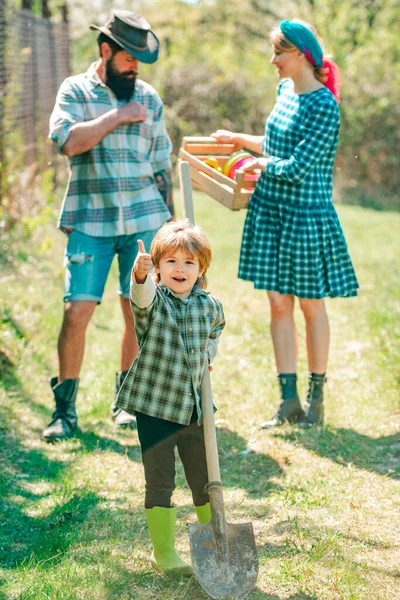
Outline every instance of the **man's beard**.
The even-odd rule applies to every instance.
[[[122,73],[115,68],[113,56],[106,61],[106,84],[114,93],[118,100],[129,101],[133,96],[135,89],[136,75]]]

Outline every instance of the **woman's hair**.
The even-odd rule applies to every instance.
[[[202,276],[197,279],[197,285],[205,290],[207,283],[206,272],[210,265],[212,257],[210,243],[201,227],[194,226],[188,219],[177,221],[171,221],[160,228],[153,240],[150,250],[152,261],[155,267],[159,269],[160,259],[169,251],[180,250],[186,252],[199,261],[199,265]],[[158,284],[160,280],[160,275],[155,273],[155,280]]]
[[[279,26],[271,31],[269,39],[271,44],[280,52],[293,52],[299,49],[293,44],[293,43],[286,39]],[[293,19],[292,22],[300,24],[309,29],[315,36],[322,47],[323,47],[323,40],[318,34],[316,29],[309,23],[299,19]],[[328,70],[323,67],[313,67],[314,75],[318,81],[325,84],[326,78],[326,71]]]

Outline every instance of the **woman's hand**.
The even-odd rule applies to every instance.
[[[142,240],[138,240],[138,253],[135,260],[133,267],[133,276],[136,283],[140,284],[144,283],[153,266],[151,256],[150,254],[146,252],[144,244]]]
[[[266,168],[266,164],[268,159],[264,157],[259,157],[261,158],[255,158],[251,161],[246,162],[246,164],[241,167],[241,171],[242,170],[246,172],[253,172],[259,170],[260,170],[265,173]]]
[[[227,130],[218,130],[210,135],[213,137],[219,142],[222,143],[233,143],[234,141],[234,133],[231,132]]]
[[[234,144],[235,150],[239,150],[243,148],[244,144],[240,134],[234,133],[227,130],[218,130],[212,133],[210,137],[214,137],[219,143],[227,143]]]

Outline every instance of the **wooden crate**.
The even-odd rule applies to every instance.
[[[211,156],[217,159],[221,167],[232,153],[236,151],[234,144],[224,144],[218,143],[213,137],[183,137],[182,144],[179,153],[179,159],[188,162],[190,167],[192,186],[204,192],[233,211],[247,207],[250,198],[254,190],[255,181],[244,181],[245,172],[237,169],[234,180],[226,176],[220,172],[205,164],[203,161]]]

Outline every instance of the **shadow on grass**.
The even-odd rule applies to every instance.
[[[15,372],[15,366],[5,352],[0,352],[1,385],[11,400],[7,406],[0,407],[0,551],[0,563],[4,569],[11,569],[18,565],[35,565],[50,558],[63,554],[68,546],[76,539],[90,512],[101,499],[91,492],[83,490],[67,492],[63,484],[64,470],[69,467],[70,461],[50,459],[47,455],[45,449],[31,448],[23,443],[36,435],[29,424],[29,418],[35,405]],[[47,516],[35,516],[39,509],[41,513],[45,512]],[[49,483],[53,490],[49,492]]]
[[[263,498],[269,491],[283,489],[274,482],[271,482],[271,478],[275,478],[282,477],[283,472],[277,461],[266,455],[255,452],[247,453],[247,441],[236,433],[224,428],[217,427],[217,436],[220,464],[221,476],[223,488],[236,488],[245,490],[249,497],[258,498]],[[176,485],[180,487],[185,486],[185,480],[183,474],[183,470],[179,468],[177,474]]]
[[[96,493],[82,489],[68,489],[68,470],[71,463],[71,453],[67,446],[61,455],[66,459],[54,460],[49,457],[45,447],[28,448],[24,443],[24,431],[18,420],[20,412],[14,411],[12,401],[7,411],[0,408],[5,425],[0,432],[0,453],[4,475],[1,481],[1,524],[0,559],[3,569],[13,573],[13,577],[22,577],[24,572],[40,572],[40,576],[24,580],[25,590],[21,592],[21,598],[40,597],[45,592],[48,598],[65,592],[65,577],[74,577],[74,585],[90,588],[84,577],[92,577],[103,586],[103,597],[109,600],[117,598],[148,598],[175,597],[177,589],[182,590],[182,597],[201,600],[208,598],[193,578],[189,580],[159,577],[142,565],[138,569],[132,552],[142,548],[145,555],[151,552],[142,508],[132,509],[108,508]],[[269,479],[283,476],[280,467],[273,459],[257,453],[241,454],[246,448],[246,440],[227,429],[218,429],[218,436],[221,452],[221,463],[224,485],[244,489],[251,496],[264,496],[266,490],[276,487]],[[28,412],[36,411],[35,405],[16,375],[13,363],[3,354],[3,385],[9,396]],[[127,448],[115,440],[103,438],[92,431],[85,431],[76,436],[82,447],[72,451],[103,449],[126,454]],[[268,594],[256,589],[250,597],[255,599],[281,600],[280,596]],[[298,593],[291,596],[292,600],[314,600],[314,596]],[[139,447],[130,447],[132,461],[140,459]],[[26,438],[29,442],[36,433],[27,426]],[[74,571],[77,564],[86,572]],[[266,549],[260,548],[261,557]]]
[[[74,437],[74,438],[79,440],[82,448],[89,452],[98,450],[105,451],[110,451],[127,456],[132,461],[137,462],[141,462],[141,451],[139,445],[130,445],[121,443],[117,440],[100,435],[94,431],[86,428],[85,430],[79,430]]]
[[[234,488],[241,488],[245,489],[248,495],[257,498],[265,497],[266,493],[272,490],[281,490],[280,486],[271,482],[271,478],[279,478],[283,476],[283,472],[278,462],[269,456],[256,452],[248,452],[247,444],[246,440],[237,434],[225,428],[217,428],[217,434],[219,449],[222,482],[225,487]]]
[[[43,428],[47,425],[51,417],[51,412],[44,406],[35,402],[26,392],[22,383],[15,373],[15,367],[10,358],[0,349],[0,380],[7,394],[18,399],[18,403],[24,403],[27,411],[34,413],[43,418]],[[127,455],[129,459],[137,462],[141,460],[140,449],[139,445],[133,446],[121,443],[113,438],[101,435],[90,429],[86,429],[77,431],[73,438],[79,440],[82,447],[87,451],[102,450],[113,451],[117,453]],[[18,328],[16,324],[11,325],[11,320],[7,320],[9,326],[14,326],[17,337],[24,338],[24,334]],[[11,415],[5,415],[5,422],[10,420]],[[41,437],[41,430],[37,430],[36,435]],[[41,359],[36,354],[35,360]],[[75,452],[76,448],[70,451]]]
[[[282,477],[283,472],[277,461],[266,455],[255,452],[247,453],[246,439],[225,428],[217,428],[217,433],[221,472],[224,488],[240,488],[245,489],[248,495],[258,498],[264,497],[266,493],[272,490],[281,490],[280,486],[270,481],[271,478]],[[111,451],[125,455],[132,461],[141,462],[141,453],[140,446],[124,444],[114,439],[105,437],[93,431],[86,429],[78,432],[75,437],[87,451],[102,450]],[[179,469],[177,476],[177,486],[186,486],[183,470]]]
[[[349,429],[325,427],[323,428],[298,429],[284,433],[275,433],[276,437],[298,444],[322,457],[326,457],[339,464],[346,466],[350,463],[356,467],[380,474],[395,479],[400,479],[400,434],[396,434],[377,438],[373,438]]]
[[[33,566],[56,555],[61,555],[79,534],[79,530],[84,524],[88,514],[100,500],[95,494],[84,490],[69,494],[62,489],[51,494],[46,489],[49,482],[53,483],[62,480],[62,473],[66,465],[60,461],[50,460],[43,452],[36,450],[27,450],[18,442],[13,433],[2,427],[0,431],[0,442],[1,448],[0,457],[2,472],[0,487],[0,532],[0,563],[4,569],[10,569],[22,563]],[[44,518],[35,515],[40,505],[46,506],[48,502],[51,508]],[[34,486],[41,487],[43,491],[33,492]],[[65,501],[66,494],[70,498]]]
[[[38,433],[29,416],[48,422],[48,410],[34,402],[16,373],[15,365],[3,352],[0,356],[2,386],[8,397],[7,407],[0,407],[0,416],[4,424],[0,431],[0,458],[3,475],[0,482],[0,562],[4,570],[16,577],[23,577],[23,573],[34,572],[38,568],[43,576],[25,581],[27,587],[20,598],[39,597],[44,590],[55,596],[62,587],[68,562],[93,565],[105,588],[105,598],[125,597],[127,587],[134,592],[132,598],[148,597],[158,598],[162,594],[175,594],[178,584],[169,578],[159,578],[149,569],[137,568],[129,553],[145,545],[144,554],[151,553],[143,509],[109,509],[101,495],[83,488],[74,488],[67,474],[76,454],[82,451],[104,450],[126,455],[132,460],[140,461],[140,446],[128,446],[90,430],[82,431],[77,434],[78,447],[65,446],[55,460],[52,447],[34,443]],[[218,429],[218,436],[221,452],[221,463],[224,485],[245,490],[249,496],[263,497],[268,489],[277,488],[269,479],[283,476],[280,467],[273,459],[257,453],[241,454],[246,448],[246,440],[227,429]],[[190,584],[190,599],[208,598],[194,579]],[[112,576],[104,580],[102,573],[104,556],[112,566]],[[265,594],[256,590],[256,598],[280,600],[278,596]],[[120,545],[121,553],[114,551]],[[3,580],[0,587],[8,584]]]

